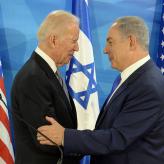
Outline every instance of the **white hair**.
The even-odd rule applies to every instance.
[[[38,39],[38,41],[42,41],[43,40],[49,35],[53,33],[57,35],[62,35],[64,31],[66,31],[69,26],[74,23],[75,24],[79,24],[79,19],[75,16],[68,12],[61,10],[56,10],[58,11],[54,11],[49,14],[42,23],[40,27],[39,28],[37,35]]]
[[[144,21],[144,20],[139,17],[135,16],[127,16],[119,18],[114,22],[117,23],[119,31],[124,35],[122,36],[134,35],[137,39],[138,42],[143,49],[148,50],[149,42],[149,31],[147,26]]]

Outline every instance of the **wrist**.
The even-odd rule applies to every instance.
[[[62,137],[61,146],[64,146],[64,136],[65,128],[63,128],[63,133]]]

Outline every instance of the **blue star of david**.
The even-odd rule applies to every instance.
[[[88,102],[91,94],[92,94],[97,91],[97,86],[96,82],[94,78],[94,63],[91,63],[87,65],[83,65],[74,57],[73,57],[70,62],[69,68],[66,73],[66,82],[70,95],[78,101],[81,106],[85,109],[87,109]],[[88,85],[86,90],[79,92],[75,92],[69,84],[70,78],[72,73],[76,73],[78,72],[82,72],[89,80]],[[91,70],[90,72],[88,71]]]

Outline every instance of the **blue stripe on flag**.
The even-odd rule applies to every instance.
[[[91,41],[90,29],[89,22],[88,7],[85,0],[72,0],[72,13],[75,15],[80,18],[80,28]]]

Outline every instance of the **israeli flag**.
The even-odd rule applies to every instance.
[[[68,69],[66,73],[66,82],[69,92],[71,95],[74,101],[76,108],[77,111],[78,127],[79,130],[88,129],[94,129],[97,117],[99,113],[99,106],[97,88],[96,76],[95,69],[93,53],[93,48],[92,48],[90,32],[88,14],[88,1],[86,0],[72,0],[72,13],[78,17],[79,17],[80,21],[80,31],[78,43],[79,45],[79,51],[75,53],[69,64]]]

